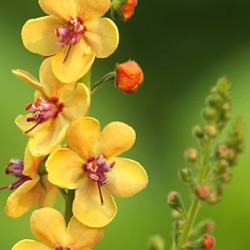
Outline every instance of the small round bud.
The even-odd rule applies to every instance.
[[[211,192],[209,187],[207,186],[209,185],[204,184],[199,186],[198,186],[196,190],[196,193],[198,197],[202,200],[206,200],[209,196]]]
[[[204,236],[203,241],[202,250],[212,250],[215,245],[215,240],[213,236],[208,234]]]
[[[218,145],[218,146],[216,150],[216,154],[218,158],[223,159],[227,158],[228,156],[228,149],[227,145],[222,144]]]
[[[221,176],[222,181],[225,183],[226,183],[230,182],[232,178],[232,174],[229,172],[224,172]]]
[[[202,126],[198,125],[196,125],[193,129],[193,135],[198,138],[203,138],[204,136],[204,130]]]
[[[206,100],[206,102],[207,104],[212,106],[219,107],[222,105],[223,101],[223,99],[221,95],[217,93],[216,93],[209,95]]]
[[[139,65],[134,61],[128,61],[126,62],[121,64],[117,64],[116,69],[116,84],[117,88],[126,93],[131,94],[135,92],[143,82],[144,78],[143,72]]]
[[[211,125],[209,125],[205,127],[205,133],[206,133],[208,137],[213,138],[217,136],[218,135],[218,131],[216,127],[217,126]]]
[[[216,109],[211,107],[205,107],[203,110],[203,115],[204,119],[208,121],[215,120],[215,117],[216,119],[218,114]]]
[[[198,151],[194,148],[190,148],[186,150],[184,154],[185,159],[189,162],[196,162],[198,158]]]
[[[214,204],[218,202],[219,200],[219,196],[217,192],[211,192],[208,200],[209,203]]]

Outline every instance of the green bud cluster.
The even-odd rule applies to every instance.
[[[212,125],[219,131],[224,128],[230,117],[231,109],[231,102],[230,85],[229,81],[227,77],[221,77],[217,82],[216,86],[212,88],[210,93],[206,100],[206,104],[202,112],[205,120],[207,124],[211,126]]]
[[[236,165],[238,157],[238,154],[242,152],[244,148],[244,132],[243,123],[241,119],[242,118],[238,118],[229,133],[225,142],[216,146],[214,156],[214,170],[213,168],[215,182],[214,187],[218,196],[223,195],[224,185],[231,181],[232,175],[231,171],[231,167]]]

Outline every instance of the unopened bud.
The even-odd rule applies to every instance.
[[[175,191],[170,191],[172,192],[169,192],[167,199],[167,201],[169,205],[172,209],[177,211],[181,213],[183,213],[185,211],[184,207],[182,203],[181,197],[179,193]]]
[[[209,203],[214,204],[218,202],[219,201],[219,197],[218,193],[214,192],[211,192],[208,200]]]
[[[205,127],[205,133],[206,133],[208,137],[213,138],[217,136],[218,135],[218,131],[215,125],[209,125]]]
[[[215,245],[215,240],[213,236],[209,234],[208,234],[204,236],[203,241],[202,250],[212,250]]]
[[[209,196],[211,192],[209,187],[207,186],[209,185],[204,184],[199,186],[198,186],[196,190],[196,193],[198,197],[202,200],[206,200]]]
[[[202,126],[198,125],[196,125],[193,129],[193,135],[198,138],[203,138],[204,136],[204,130]]]
[[[216,152],[217,157],[221,159],[224,159],[228,157],[228,149],[227,145],[221,144],[222,145],[218,145]]]
[[[206,234],[206,235],[202,237],[197,240],[192,242],[193,241],[188,241],[184,249],[187,250],[191,249],[194,250],[212,250],[215,244],[215,242],[214,237],[209,234]]]
[[[134,14],[135,8],[136,7],[138,3],[137,0],[113,0],[111,6],[111,15],[114,20],[125,21],[126,21],[131,18]]]
[[[184,168],[179,171],[179,175],[182,181],[186,183],[191,183],[192,176],[191,172],[189,168]]]
[[[198,235],[209,234],[213,233],[215,226],[215,224],[213,220],[208,219],[206,220],[205,220],[201,222],[197,225],[195,227],[193,230],[192,235]]]
[[[229,172],[224,172],[221,176],[221,180],[225,183],[226,183],[230,182],[232,178],[232,174]]]
[[[205,107],[203,110],[203,115],[204,119],[208,121],[212,121],[215,120],[215,117],[216,119],[218,114],[216,109],[211,107]]]
[[[153,235],[155,236],[151,236],[148,241],[148,249],[151,250],[164,250],[165,248],[165,242],[163,238],[164,237],[162,237],[159,235]]]
[[[221,95],[215,92],[216,93],[213,93],[207,97],[206,102],[207,104],[212,106],[219,107],[222,105],[223,101],[223,99]]]
[[[184,154],[185,158],[188,162],[196,162],[198,158],[198,151],[194,148],[190,148],[186,150]]]
[[[131,94],[135,92],[143,82],[144,78],[143,72],[139,65],[134,61],[129,61],[119,64],[117,64],[116,69],[116,84],[117,88],[126,93]]]

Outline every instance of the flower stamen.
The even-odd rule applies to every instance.
[[[18,178],[18,180],[6,186],[0,188],[0,190],[7,189],[12,190],[17,188],[20,186],[25,182],[29,180],[31,180],[32,179],[28,176],[23,175],[23,173],[22,172],[24,167],[23,162],[22,160],[15,159],[11,159],[8,164],[8,165],[5,169],[5,173],[7,174],[11,174]]]
[[[25,132],[26,134],[33,130],[35,128],[40,124],[50,119],[53,119],[57,117],[60,112],[62,112],[62,111],[64,107],[63,103],[58,103],[58,98],[56,97],[51,97],[49,100],[41,98],[37,98],[35,102],[36,103],[31,103],[27,104],[26,109],[28,111],[34,114],[33,117],[31,117],[27,118],[27,122],[36,122],[34,123],[36,124],[26,131]]]
[[[71,15],[68,21],[68,25],[63,27],[56,28],[56,35],[62,39],[57,43],[59,47],[69,46],[68,48],[65,56],[63,62],[67,62],[66,61],[69,55],[71,49],[73,45],[80,41],[80,40],[86,29],[83,24],[83,20],[79,17],[72,17]]]
[[[100,197],[101,205],[105,204],[104,203],[103,194],[102,196],[101,186],[106,184],[110,181],[109,180],[105,175],[105,173],[110,172],[113,167],[115,163],[116,162],[107,163],[107,161],[104,155],[101,155],[96,158],[94,157],[90,157],[88,160],[86,164],[84,164],[82,168],[86,173],[89,178],[95,181],[97,181],[98,189]]]

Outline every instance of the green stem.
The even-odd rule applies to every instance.
[[[192,203],[190,207],[189,211],[182,234],[178,242],[178,244],[176,250],[180,250],[183,249],[184,244],[188,241],[189,236],[192,230],[192,227],[198,214],[201,202],[199,198],[195,196],[194,197]],[[202,184],[207,175],[209,165],[208,162],[209,162],[210,146],[211,140],[207,140],[202,142],[202,155],[201,160],[199,166],[200,164],[199,170],[200,168],[199,179],[199,184]]]
[[[200,204],[201,203],[199,199],[196,197],[194,197],[193,201],[190,208],[187,218],[183,231],[183,232],[179,240],[176,250],[181,250],[186,242],[187,242],[193,225],[199,210]]]
[[[92,92],[94,92],[98,86],[99,87],[103,82],[108,81],[115,80],[115,74],[116,76],[115,72],[111,72],[107,74],[102,78],[98,81],[94,83],[91,89]]]
[[[64,216],[66,224],[68,224],[72,216],[73,216],[72,207],[75,196],[75,190],[68,190],[67,196],[66,199],[65,210],[65,214]]]

